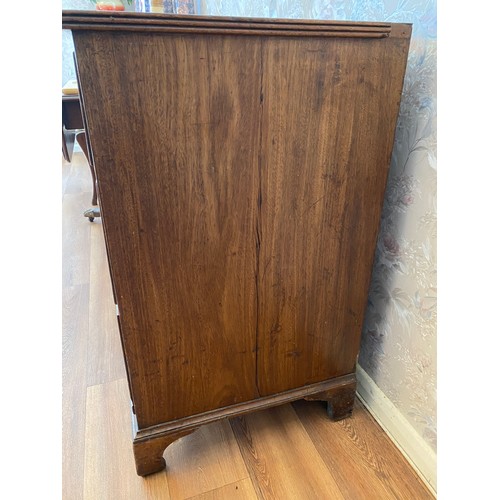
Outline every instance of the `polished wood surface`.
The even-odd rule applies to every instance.
[[[196,431],[202,426],[238,415],[242,415],[272,407],[300,399],[327,401],[327,414],[333,420],[338,420],[351,415],[355,396],[356,380],[355,375],[351,374],[327,381],[253,400],[248,402],[240,403],[210,411],[142,429],[138,427],[134,414],[132,418],[134,437],[133,447],[138,475],[146,476],[162,470],[166,465],[163,455],[166,448],[178,439]]]
[[[263,45],[263,97],[261,181],[262,195],[259,226],[260,253],[259,262],[258,385],[263,396],[353,372],[355,368],[390,157],[406,61],[407,40],[393,38],[370,44],[356,40],[318,39],[291,40],[272,38]]]
[[[135,417],[134,422],[136,437],[134,442],[146,442],[155,437],[164,438],[177,432],[193,431],[203,425],[227,418],[280,405],[300,399],[327,401],[336,407],[332,409],[339,418],[347,416],[352,409],[352,405],[356,384],[356,378],[354,374],[344,376],[269,396],[256,399],[246,402],[224,407],[208,412],[197,414],[174,421],[164,423],[144,429],[137,427]],[[345,393],[351,396],[351,407],[343,402]]]
[[[292,491],[304,491],[303,463],[309,463],[307,469],[321,470],[321,474],[312,473],[316,481],[330,485],[333,478],[343,498],[360,500],[409,498],[416,500],[432,498],[408,463],[380,427],[358,402],[351,418],[338,422],[328,420],[322,402],[301,402],[286,406],[285,416],[274,408],[244,417],[210,424],[172,444],[164,454],[170,470],[144,478],[136,476],[130,439],[130,406],[127,382],[119,368],[110,366],[110,360],[123,363],[119,342],[99,341],[116,309],[109,296],[110,280],[103,261],[105,251],[102,225],[100,221],[90,224],[82,217],[79,202],[87,199],[92,190],[91,178],[83,153],[75,153],[72,164],[62,164],[63,190],[63,268],[65,279],[63,283],[63,457],[63,499],[111,499],[158,500],[263,498],[272,499],[269,491],[282,491],[285,485]],[[73,273],[75,260],[79,262],[82,273]],[[240,425],[245,425],[245,434],[238,433]],[[287,468],[283,467],[282,457],[286,457]],[[92,354],[88,357],[88,346],[92,346]],[[286,437],[281,433],[286,422]]]
[[[398,38],[409,38],[411,31],[411,24],[395,24],[380,22],[361,22],[326,20],[281,19],[273,18],[253,18],[183,15],[124,12],[111,15],[103,15],[90,11],[86,12],[78,11],[63,11],[63,28],[75,30],[110,31],[129,31],[133,32],[142,31],[146,28],[149,33],[177,33],[190,34],[195,33],[236,35],[293,37],[297,36],[302,37],[371,38],[381,39],[389,37]]]
[[[355,390],[355,366],[406,61],[411,27],[403,24],[221,18],[126,14],[118,15],[65,12],[62,25],[73,30],[80,89],[96,175],[106,244],[134,413],[134,450],[138,474],[149,474],[164,468],[163,448],[200,425],[304,397],[328,400],[328,416],[339,419],[351,414]]]
[[[96,37],[83,32],[74,34],[82,90],[85,94],[86,111],[97,177],[101,211],[105,222],[108,247],[135,410],[140,428],[252,399],[258,395],[255,383],[256,310],[254,285],[256,260],[254,234],[257,194],[259,115],[254,112],[254,103],[259,101],[258,56],[260,41],[218,37],[214,39],[152,36],[145,45],[142,36],[133,34],[120,41],[121,35],[103,33]],[[128,93],[124,91],[123,72],[128,75]]]

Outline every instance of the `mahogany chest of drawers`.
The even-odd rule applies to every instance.
[[[351,412],[356,388],[355,368],[412,27],[404,24],[225,18],[150,14],[79,12],[64,11],[63,26],[73,31],[80,90],[97,179],[98,193],[133,410],[135,433],[133,444],[138,474],[146,475],[164,468],[163,451],[172,441],[210,422],[302,398],[326,400],[331,418],[343,418]]]

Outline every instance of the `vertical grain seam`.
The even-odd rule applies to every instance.
[[[259,369],[258,371],[259,361],[259,330],[260,308],[259,280],[260,272],[261,229],[262,213],[261,206],[262,208],[262,140],[263,118],[263,42],[262,38],[260,41],[260,82],[259,99],[260,103],[259,110],[259,141],[257,179],[258,188],[257,201],[256,228],[256,261],[255,276],[256,298],[256,311],[255,342],[256,349],[255,358],[255,385],[259,398],[261,395],[258,381]]]
[[[259,385],[259,329],[260,307],[259,281],[260,271],[260,249],[262,241],[262,131],[263,109],[264,96],[263,92],[264,68],[264,40],[260,39],[260,78],[259,101],[260,106],[259,111],[259,146],[257,174],[257,184],[258,188],[257,197],[257,214],[255,228],[256,263],[255,266],[255,298],[257,302],[256,307],[255,338],[255,386],[258,397],[261,397]]]

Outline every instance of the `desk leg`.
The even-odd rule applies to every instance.
[[[76,137],[77,141],[84,153],[88,162],[90,169],[92,177],[93,187],[92,201],[92,205],[97,205],[97,200],[96,179],[95,170],[93,165],[88,151],[86,138],[85,131],[77,133]]]
[[[70,130],[66,130],[64,126],[62,128],[62,151],[64,159],[70,164],[72,156],[73,151],[75,136],[75,132]]]

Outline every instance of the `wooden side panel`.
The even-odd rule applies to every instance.
[[[263,106],[261,180],[262,198],[259,217],[258,310],[258,384],[261,395],[267,395],[353,372],[357,355],[387,174],[393,143],[408,46],[408,39],[365,40],[361,39],[295,39],[267,38],[263,52]]]
[[[260,40],[256,38],[195,35],[174,35],[73,31],[92,146],[112,276],[119,309],[123,347],[126,354],[132,396],[140,428],[252,399],[257,396],[255,376],[256,289],[255,285],[256,259],[255,231],[258,190],[258,148],[260,133]]]

